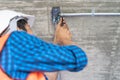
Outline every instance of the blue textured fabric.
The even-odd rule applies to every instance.
[[[0,64],[4,71],[11,77],[16,79],[25,80],[27,76],[30,72],[36,71],[47,72],[57,71],[64,70],[75,71],[79,71],[83,69],[87,64],[87,58],[85,52],[80,48],[74,45],[62,46],[57,45],[50,43],[48,43],[38,38],[33,35],[27,34],[27,33],[23,31],[24,32],[18,31],[14,31],[16,32],[12,32],[7,41],[2,51],[2,54],[0,54]]]

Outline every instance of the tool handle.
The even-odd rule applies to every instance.
[[[63,17],[61,17],[62,19],[61,26],[65,25],[64,24],[64,20]]]

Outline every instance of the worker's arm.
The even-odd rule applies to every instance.
[[[25,32],[19,32],[15,31],[17,32],[13,32],[8,39],[7,44],[9,47],[11,53],[9,54],[13,55],[12,59],[14,60],[14,64],[16,65],[16,69],[28,71],[55,71],[64,70],[77,71],[81,70],[86,66],[87,62],[87,58],[85,52],[80,48],[74,45],[61,46],[52,44],[53,43],[48,43],[32,35],[30,35]]]
[[[71,39],[71,35],[66,23],[62,27],[60,26],[61,22],[62,21],[60,21],[57,26],[55,37],[56,37],[56,43],[63,44],[62,46],[53,44],[52,43],[48,43],[32,35],[30,35],[25,32],[17,32],[17,31],[12,33],[8,39],[8,42],[6,43],[10,43],[7,45],[10,47],[11,53],[13,56],[13,58],[12,59],[16,62],[14,62],[17,66],[16,68],[20,70],[35,71],[55,71],[64,70],[77,71],[81,70],[86,66],[87,62],[87,58],[85,52],[80,48],[74,45],[74,44]]]

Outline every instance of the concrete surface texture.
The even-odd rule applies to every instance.
[[[71,31],[73,35],[73,41],[77,43],[87,54],[89,62],[88,65],[83,71],[79,72],[71,73],[73,72],[64,71],[60,72],[61,74],[61,80],[120,80],[120,32],[120,16],[81,16],[77,17],[65,17],[66,21],[67,21]],[[53,37],[55,28],[51,23],[51,17],[50,10],[51,12],[51,7],[55,6],[59,6],[61,7],[61,11],[65,13],[70,12],[74,13],[81,12],[89,12],[93,9],[97,12],[120,12],[120,0],[0,0],[0,10],[4,9],[8,9],[23,12],[29,14],[35,15],[36,18],[35,23],[33,28],[34,34],[43,39],[47,41],[53,42],[52,41]]]

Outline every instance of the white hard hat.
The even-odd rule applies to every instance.
[[[11,33],[13,31],[17,30],[17,21],[21,19],[26,18],[28,22],[28,23],[32,28],[33,22],[34,24],[35,17],[33,15],[29,15],[14,11],[8,10],[1,10],[0,13],[0,33],[1,35],[4,31],[5,32],[6,29],[7,33]]]

